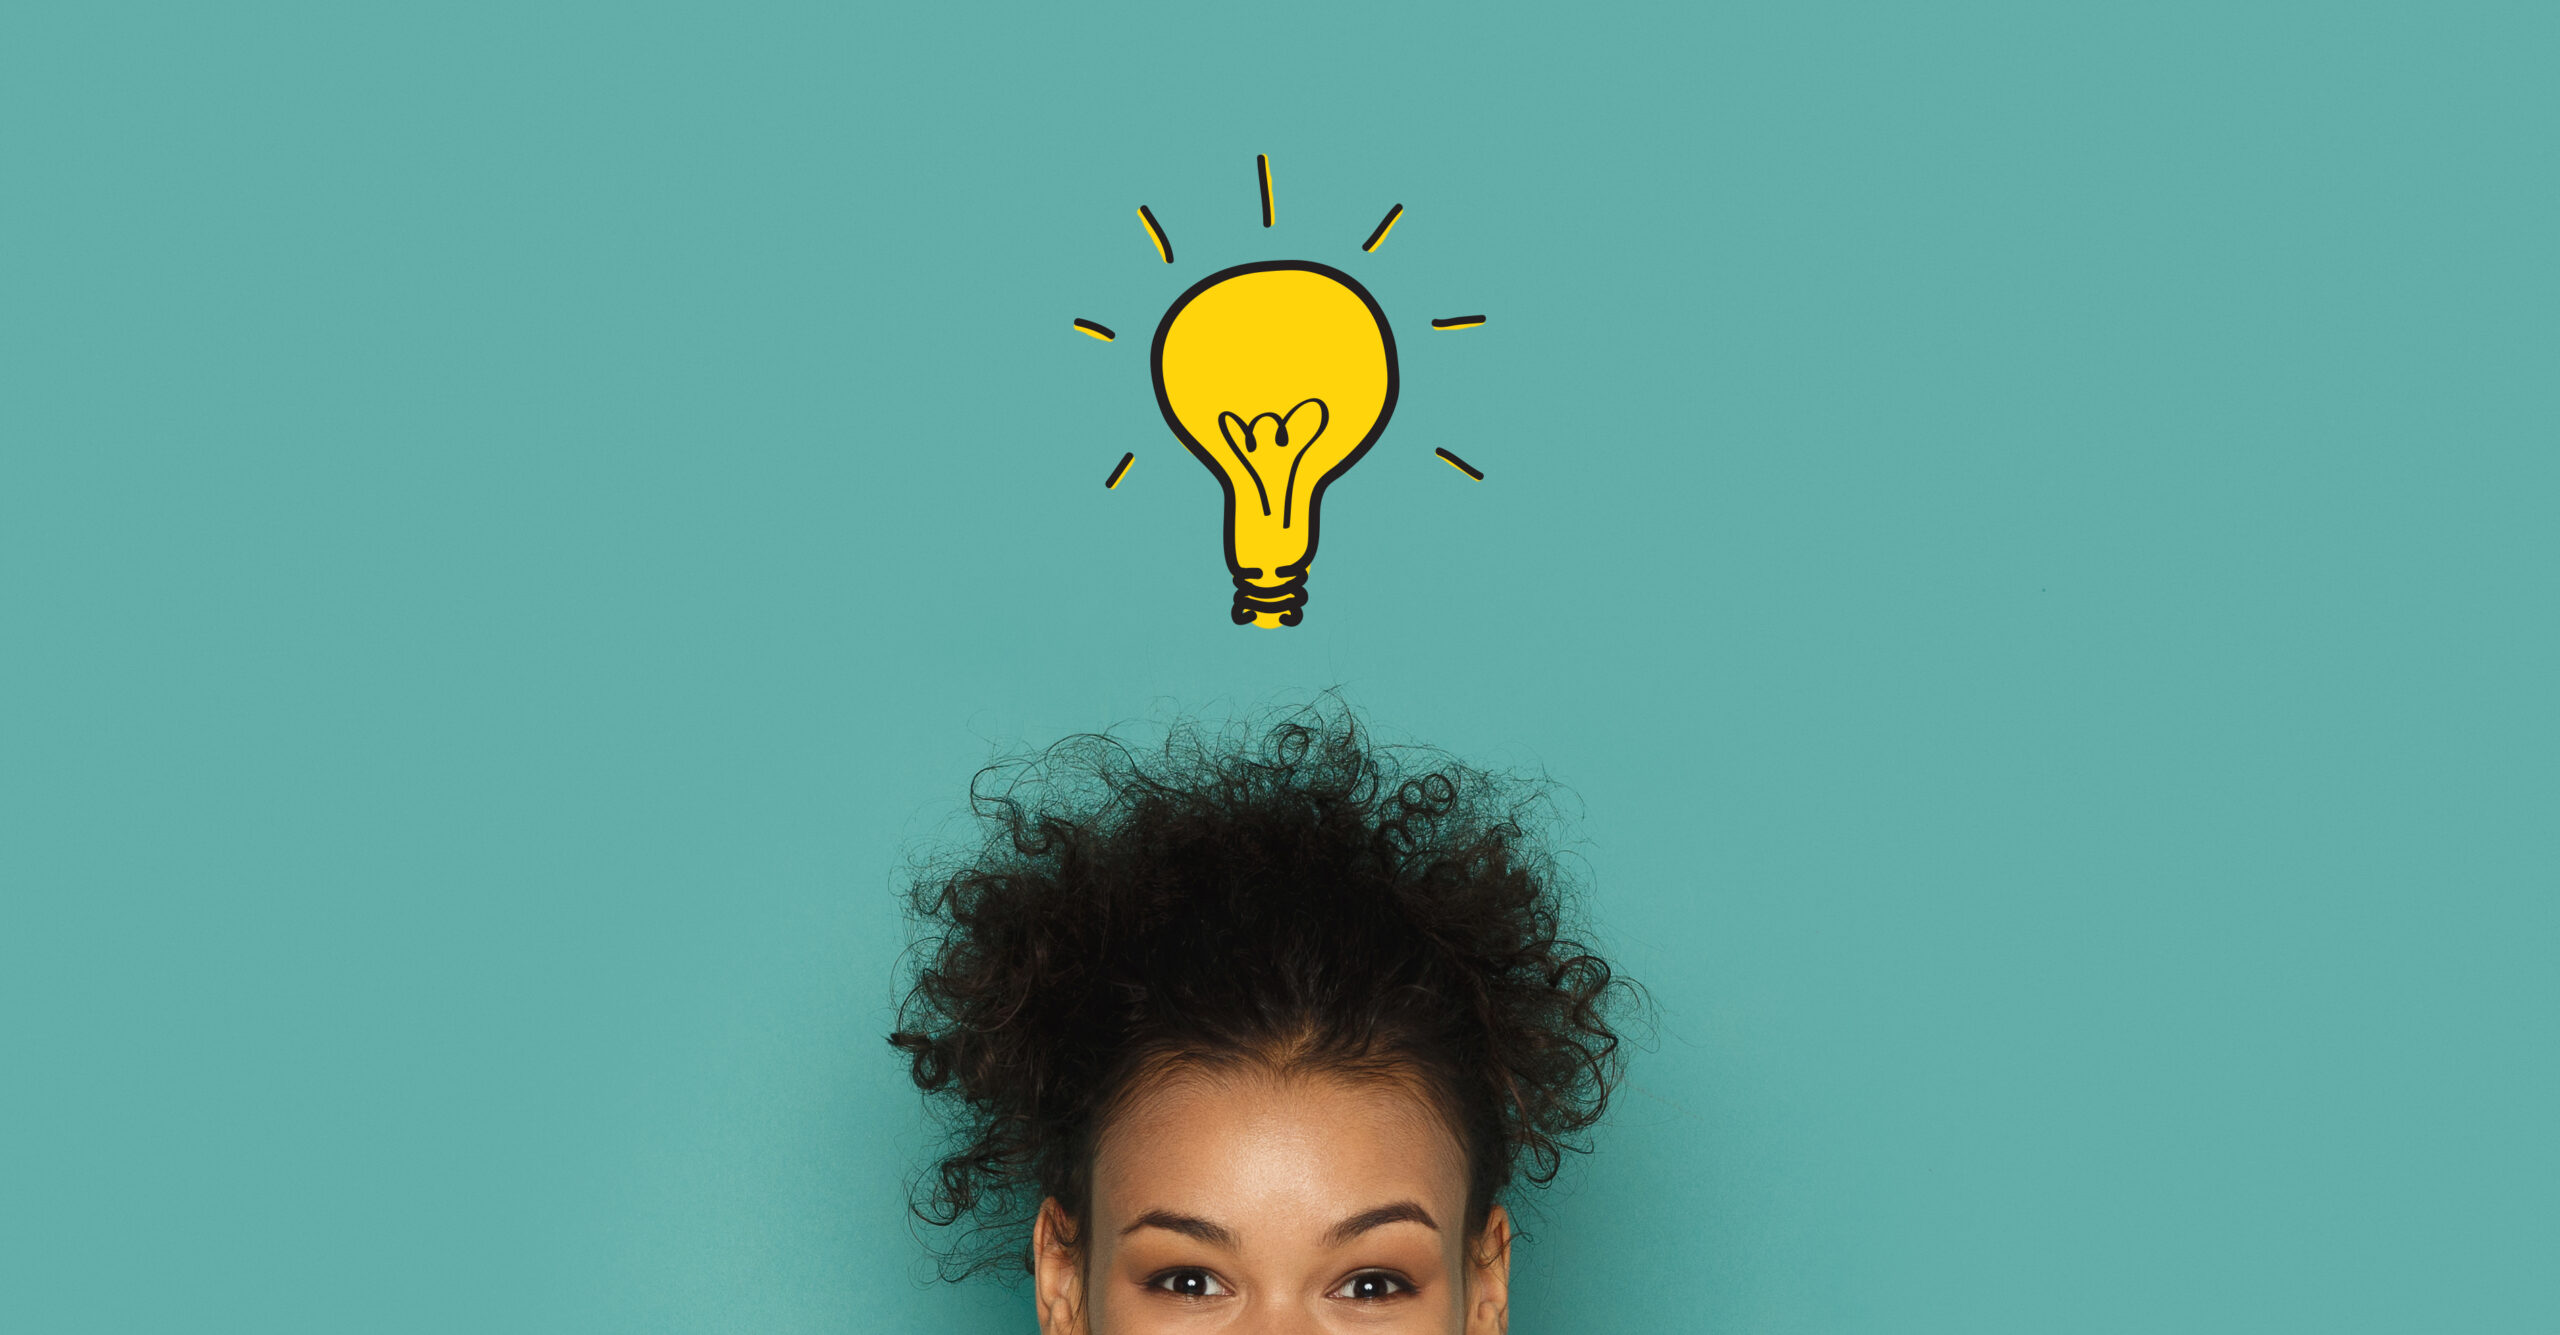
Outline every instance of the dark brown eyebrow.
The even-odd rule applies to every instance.
[[[1202,1242],[1230,1249],[1237,1247],[1236,1236],[1223,1226],[1202,1218],[1163,1210],[1149,1210],[1122,1231],[1124,1236],[1147,1227],[1160,1228],[1190,1237]]]
[[[1326,1246],[1337,1246],[1373,1229],[1395,1222],[1414,1222],[1437,1231],[1439,1227],[1430,1214],[1418,1203],[1408,1200],[1377,1207],[1346,1218],[1330,1230],[1326,1238]]]

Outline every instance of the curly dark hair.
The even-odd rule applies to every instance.
[[[1073,737],[1034,757],[987,767],[970,786],[985,843],[915,879],[911,905],[919,930],[912,982],[890,1039],[947,1127],[948,1150],[911,1189],[917,1216],[955,1231],[938,1250],[946,1279],[1028,1259],[1028,1228],[1044,1197],[1056,1197],[1079,1234],[1089,1221],[1090,1166],[1099,1129],[1137,1079],[1170,1063],[1260,1063],[1279,1070],[1403,1075],[1419,1083],[1459,1139],[1468,1167],[1468,1233],[1479,1231],[1514,1180],[1547,1183],[1601,1115],[1624,1061],[1612,1018],[1639,995],[1594,952],[1572,938],[1563,878],[1523,817],[1546,808],[1543,785],[1500,779],[1431,753],[1373,746],[1349,711],[1311,708],[1260,732],[1177,727],[1153,762],[1105,736]]]

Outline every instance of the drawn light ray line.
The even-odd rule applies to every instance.
[[[1390,209],[1367,240],[1362,245],[1363,252],[1374,252],[1385,239],[1399,219],[1403,211],[1403,206],[1399,202]]]
[[[1485,475],[1479,470],[1446,449],[1435,449],[1436,455],[1472,479],[1482,481]]]
[[[1435,330],[1450,331],[1477,327],[1486,323],[1486,316],[1479,314],[1471,315],[1436,318],[1431,321],[1431,327]]]
[[[1158,250],[1164,262],[1169,265],[1173,263],[1173,255],[1168,238],[1148,207],[1142,204],[1137,211],[1151,239]]]
[[[1258,154],[1256,158],[1263,227],[1270,228],[1275,224],[1275,206],[1271,174],[1267,155]]]
[[[1080,317],[1073,320],[1074,328],[1102,341],[1111,342],[1116,338],[1115,332],[1106,326]]]
[[[1115,489],[1127,473],[1134,459],[1134,452],[1127,452],[1111,472],[1105,483],[1106,489]]]

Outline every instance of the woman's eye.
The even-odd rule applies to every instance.
[[[1179,1269],[1161,1274],[1149,1281],[1149,1287],[1183,1297],[1205,1297],[1228,1296],[1230,1292],[1212,1273],[1198,1269]]]
[[[1382,1272],[1363,1272],[1352,1276],[1336,1289],[1331,1296],[1362,1301],[1374,1301],[1403,1296],[1416,1291],[1409,1282],[1394,1274]]]

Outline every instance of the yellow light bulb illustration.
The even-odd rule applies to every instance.
[[[1267,261],[1224,269],[1191,286],[1165,313],[1154,336],[1152,367],[1157,398],[1166,422],[1185,447],[1217,476],[1225,493],[1225,551],[1236,588],[1232,616],[1237,625],[1290,626],[1302,620],[1308,572],[1317,548],[1321,497],[1331,483],[1364,455],[1383,430],[1398,400],[1395,338],[1373,296],[1347,273],[1311,261]]]

